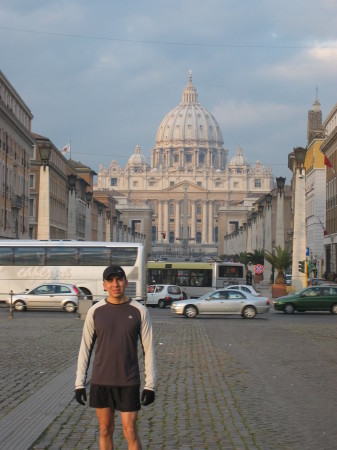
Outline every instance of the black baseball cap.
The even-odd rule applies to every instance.
[[[111,265],[106,268],[103,273],[103,280],[108,280],[112,275],[116,275],[120,277],[121,278],[126,278],[125,272],[124,271],[122,267],[120,266]]]

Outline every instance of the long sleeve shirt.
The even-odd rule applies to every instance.
[[[78,360],[75,387],[80,388],[85,387],[90,360],[95,345],[96,346],[91,379],[91,383],[108,386],[134,386],[140,384],[140,378],[137,347],[139,338],[143,349],[145,370],[145,382],[144,389],[155,390],[156,378],[156,365],[151,320],[147,309],[137,301],[130,299],[126,302],[121,304],[113,304],[104,299],[91,307],[88,311],[84,325]]]

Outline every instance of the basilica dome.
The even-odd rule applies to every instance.
[[[147,162],[146,158],[141,152],[140,146],[138,144],[135,149],[135,151],[133,155],[131,155],[128,161],[128,165],[136,166],[140,165],[141,167],[143,164],[147,164]]]
[[[233,156],[229,164],[229,166],[249,166],[250,164],[247,158],[243,155],[241,146],[240,146],[237,148],[236,155]]]
[[[213,115],[198,102],[198,95],[196,90],[192,83],[192,76],[190,70],[188,83],[183,92],[182,101],[179,105],[170,111],[164,118],[159,126],[156,138],[156,147],[164,149],[171,148],[195,148],[199,147],[210,148],[223,148],[223,137],[219,126]]]

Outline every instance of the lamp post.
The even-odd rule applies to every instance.
[[[299,271],[299,261],[302,261],[306,259],[306,232],[305,209],[305,171],[304,164],[306,153],[306,148],[298,147],[294,149],[294,153],[296,164],[293,168],[295,188],[294,201],[294,224],[293,243],[292,266],[292,284],[295,288],[295,292],[306,286],[306,274]]]
[[[275,243],[276,247],[279,246],[283,249],[285,245],[284,238],[284,194],[284,187],[286,178],[282,177],[277,177],[276,180],[278,191],[277,197],[276,214],[276,226]]]
[[[67,176],[68,180],[68,220],[67,239],[76,239],[76,186],[77,174],[70,174]]]
[[[42,163],[40,169],[39,190],[38,213],[37,240],[50,240],[50,180],[49,163],[51,152],[51,143],[44,141],[37,141],[38,148],[40,155],[40,159]]]
[[[91,204],[93,195],[93,191],[87,191],[85,194],[86,204],[87,206],[85,210],[85,240],[88,241],[92,240],[92,211]]]

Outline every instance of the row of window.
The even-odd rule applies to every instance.
[[[121,248],[89,247],[90,248],[78,247],[39,247],[0,247],[0,266],[93,266],[107,266],[111,264],[125,266],[133,266],[136,261],[138,248]]]
[[[261,179],[255,179],[254,182],[254,187],[256,188],[260,188],[262,187],[262,183]],[[118,181],[117,178],[110,178],[110,185],[113,186],[117,186]],[[225,184],[221,181],[215,181],[215,187],[221,188]],[[153,187],[157,185],[157,181],[155,180],[150,180],[149,183],[149,187]],[[234,181],[233,184],[233,188],[240,188],[241,183],[238,181]],[[139,185],[139,181],[135,180],[133,182],[133,187],[138,187]],[[170,187],[173,187],[176,183],[177,182],[171,181],[170,182]],[[202,183],[201,181],[197,181],[197,186],[202,187]]]

